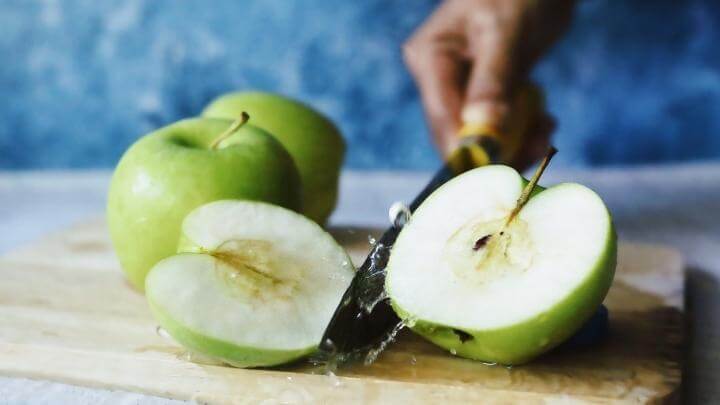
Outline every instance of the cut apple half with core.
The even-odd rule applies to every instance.
[[[478,168],[457,177],[436,190],[416,211],[399,235],[389,260],[386,287],[394,308],[407,325],[422,336],[460,356],[494,363],[517,364],[525,362],[557,345],[577,331],[601,304],[613,279],[616,257],[616,238],[609,212],[597,194],[582,185],[567,183],[542,190],[539,186],[518,212],[515,208],[528,182],[511,167],[497,165]]]
[[[146,280],[146,294],[152,310],[160,324],[176,340],[191,351],[240,367],[272,366],[296,360],[313,352],[318,345],[324,330],[354,274],[350,258],[328,233],[314,222],[292,211],[266,203],[227,200],[206,204],[192,211],[183,222],[179,254],[159,262],[152,270]]]

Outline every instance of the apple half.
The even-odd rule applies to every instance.
[[[519,211],[515,210],[527,183],[513,168],[496,165],[475,169],[457,177],[436,190],[417,210],[401,232],[392,251],[387,268],[386,288],[393,307],[406,324],[419,334],[454,354],[467,358],[508,365],[524,363],[556,346],[576,332],[601,304],[612,282],[616,261],[616,237],[609,212],[598,195],[580,184],[565,183],[542,190],[539,186]]]
[[[327,324],[354,274],[350,258],[331,236],[314,222],[290,210],[266,203],[234,200],[211,202],[194,210],[183,220],[180,253],[157,263],[146,278],[146,295],[153,313],[160,324],[178,342],[193,352],[239,367],[270,366],[290,362],[312,353],[318,345]]]

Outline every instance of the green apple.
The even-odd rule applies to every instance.
[[[301,207],[301,193],[299,175],[289,154],[276,139],[260,128],[238,121],[202,118],[184,120],[158,130],[142,138],[129,148],[120,161],[113,175],[108,196],[107,217],[111,238],[122,267],[133,285],[142,290],[147,272],[158,261],[175,253],[180,235],[180,226],[184,217],[193,209],[207,202],[229,198],[259,200],[281,205],[299,211]]]
[[[157,321],[178,342],[193,352],[239,367],[271,366],[296,360],[315,351],[327,324],[354,274],[350,258],[328,233],[314,222],[299,214],[277,206],[258,202],[225,200],[210,203],[193,210],[183,222],[180,254],[164,259],[153,268],[146,280],[146,296]]]
[[[401,232],[392,251],[387,268],[386,289],[396,312],[414,331],[452,353],[463,357],[507,365],[524,363],[556,346],[577,331],[601,304],[612,282],[616,261],[616,237],[609,212],[596,193],[579,184],[563,183],[532,194],[535,182],[530,186],[513,168],[497,165],[475,169],[457,177],[436,190],[416,211]]]
[[[271,133],[282,143],[292,156],[299,170],[303,189],[303,214],[323,225],[334,209],[337,200],[339,175],[344,156],[345,146],[342,136],[330,120],[312,108],[299,102],[276,94],[260,92],[238,92],[224,95],[215,100],[205,108],[202,115],[208,117],[235,118],[242,111],[247,111],[253,119],[253,123]]]

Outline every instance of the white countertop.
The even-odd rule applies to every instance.
[[[720,163],[697,163],[691,164],[579,171],[549,170],[542,183],[549,184],[564,181],[581,182],[596,190],[604,199],[612,212],[621,238],[634,241],[662,243],[674,246],[684,253],[687,263],[688,275],[686,304],[688,317],[687,358],[683,389],[687,402],[707,403],[720,400],[720,316]],[[109,173],[105,171],[57,172],[0,172],[0,254],[22,244],[86,218],[103,214]],[[340,203],[330,222],[337,225],[384,226],[387,222],[387,209],[393,201],[409,201],[429,179],[430,173],[374,172],[350,172],[342,176]],[[0,404],[33,403],[170,403],[174,401],[137,394],[90,389],[49,382],[0,377]]]

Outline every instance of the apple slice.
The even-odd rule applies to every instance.
[[[519,202],[527,183],[513,168],[498,165],[475,169],[452,180],[434,192],[416,211],[397,239],[389,260],[386,287],[394,308],[407,325],[422,336],[460,356],[494,363],[515,364],[526,362],[557,345],[577,331],[601,304],[613,279],[616,259],[616,237],[609,212],[597,194],[582,185],[565,183],[537,192],[524,205]]]
[[[146,295],[155,317],[174,339],[190,350],[237,367],[271,366],[292,361],[312,353],[318,345],[324,330],[354,274],[350,259],[341,246],[317,224],[301,215],[281,207],[259,202],[225,200],[209,203],[194,210],[184,219],[179,254],[163,260],[152,269],[146,280]]]

